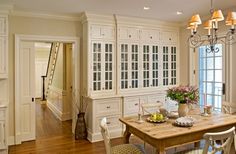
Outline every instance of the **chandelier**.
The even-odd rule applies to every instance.
[[[199,14],[193,15],[189,21],[187,29],[190,29],[191,33],[191,34],[188,39],[190,47],[192,48],[196,48],[200,46],[204,43],[206,43],[206,52],[208,53],[215,52],[215,53],[219,52],[219,48],[216,46],[220,41],[224,43],[229,44],[235,43],[236,38],[235,34],[236,16],[236,12],[228,12],[227,18],[226,19],[225,24],[230,27],[229,31],[227,32],[225,36],[218,36],[218,24],[219,22],[224,20],[224,18],[223,14],[221,10],[216,10],[213,8],[213,4],[212,0],[211,1],[211,10],[210,8],[211,17],[209,20],[204,23],[204,29],[207,29],[208,31],[206,38],[204,40],[197,32],[197,30],[198,26],[202,24],[201,18],[200,18]]]

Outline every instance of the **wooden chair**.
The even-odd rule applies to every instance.
[[[110,137],[107,124],[107,119],[105,118],[104,117],[101,121],[100,128],[101,126],[101,132],[104,140],[106,152],[106,154],[145,154],[145,151],[142,145],[127,144],[123,144],[115,146],[112,147],[111,144]]]
[[[219,153],[230,154],[230,151],[232,143],[235,138],[235,127],[233,127],[230,129],[222,132],[212,133],[208,133],[204,134],[203,138],[205,139],[205,144],[203,149],[199,149],[191,150],[180,152],[177,154],[215,154]],[[220,141],[220,143],[219,145],[217,141]]]
[[[231,102],[232,103],[224,101],[222,103],[222,112],[228,114],[236,114],[236,102],[235,104]]]

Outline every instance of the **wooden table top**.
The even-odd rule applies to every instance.
[[[234,115],[225,114],[221,113],[214,113],[210,116],[206,117],[199,115],[201,114],[196,114],[188,115],[196,119],[195,124],[191,127],[182,127],[174,126],[173,123],[176,119],[168,119],[166,122],[162,123],[151,123],[146,121],[142,123],[137,123],[137,116],[135,117],[128,117],[120,118],[120,121],[126,125],[140,132],[141,133],[145,134],[150,137],[154,138],[157,140],[165,138],[172,138],[176,136],[179,136],[194,133],[194,132],[205,131],[220,127],[235,124],[236,126],[236,116]],[[144,119],[148,118],[144,116],[143,119]]]

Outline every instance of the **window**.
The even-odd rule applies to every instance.
[[[199,49],[199,87],[200,101],[200,105],[205,105],[204,102],[204,95],[206,95],[206,101],[207,105],[211,105],[216,109],[221,109],[222,95],[223,75],[223,45],[221,44],[217,44],[218,49],[219,47],[219,52],[215,53],[207,53],[206,50],[206,46],[201,46]]]

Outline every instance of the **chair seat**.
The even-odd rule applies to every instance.
[[[112,150],[112,154],[145,154],[145,151],[143,146],[142,145],[126,144],[120,144],[122,145],[113,146],[111,150]]]
[[[196,149],[192,150],[187,150],[176,153],[177,154],[203,154],[203,149]]]

